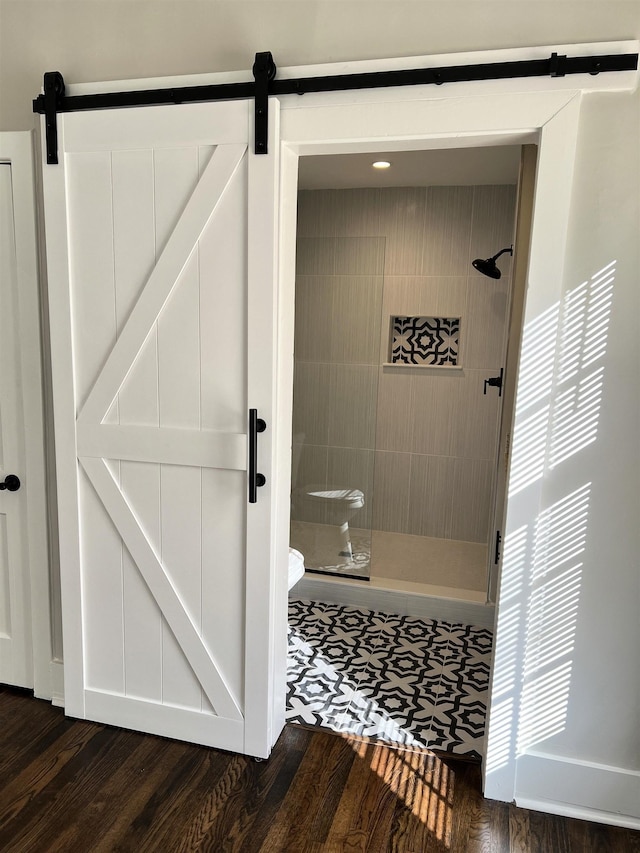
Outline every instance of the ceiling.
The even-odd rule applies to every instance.
[[[299,189],[332,189],[369,187],[453,185],[517,184],[521,146],[505,146],[435,149],[420,151],[403,151],[311,156],[302,156],[299,161]],[[385,170],[372,169],[372,163],[377,160],[388,160],[392,165]]]

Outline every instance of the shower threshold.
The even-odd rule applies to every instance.
[[[340,539],[336,528],[330,525],[301,521],[291,521],[290,544],[304,555],[306,572],[360,580],[378,579],[385,585],[419,585],[459,590],[466,599],[470,591],[472,598],[477,600],[486,594],[487,582],[488,548],[486,544],[376,530],[352,528],[350,532],[353,552],[352,559],[341,554]]]
[[[325,568],[309,568],[305,567],[305,572],[311,574],[333,577],[338,577],[350,580],[356,580],[362,582],[370,582],[370,575],[350,574],[343,570],[329,567]]]

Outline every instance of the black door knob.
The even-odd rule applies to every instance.
[[[0,483],[0,490],[16,491],[20,488],[21,484],[20,479],[15,475],[11,474],[6,476],[4,482]]]

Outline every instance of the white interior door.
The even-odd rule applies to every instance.
[[[25,478],[25,446],[20,354],[18,332],[20,328],[11,168],[9,163],[0,163],[0,486],[5,486],[7,475],[16,477],[23,487]],[[0,682],[26,687],[33,687],[33,679],[29,587],[26,494],[24,487],[14,491],[6,487],[0,489]]]
[[[275,254],[278,103],[271,104],[269,156],[254,156],[249,145],[253,103],[245,101],[70,114],[59,118],[59,166],[43,165],[59,511],[66,710],[68,714],[266,757],[281,728],[273,687],[274,656],[283,648],[274,625],[273,489],[272,485],[275,299]],[[259,469],[267,478],[256,503],[248,504],[248,410],[251,406],[268,425],[258,439]]]

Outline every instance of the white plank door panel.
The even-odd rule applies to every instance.
[[[59,503],[73,510],[70,520],[60,517],[66,710],[74,715],[264,757],[274,743],[274,649],[281,647],[274,624],[274,559],[271,478],[271,428],[259,438],[260,469],[268,477],[256,504],[247,504],[248,407],[257,407],[270,428],[275,384],[275,257],[277,210],[277,103],[273,104],[268,156],[254,156],[250,144],[252,103],[239,102],[113,111],[106,125],[102,114],[59,115],[60,165],[43,167],[50,303],[60,322],[52,330],[56,436],[62,435],[57,460]],[[56,245],[62,217],[67,232],[66,246]],[[105,131],[96,145],[95,122]]]

